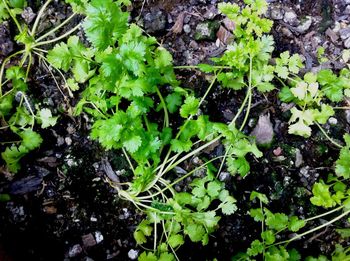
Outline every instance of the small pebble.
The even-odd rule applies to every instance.
[[[331,117],[328,119],[328,123],[331,125],[337,125],[338,121],[335,117]]]
[[[82,247],[78,244],[77,244],[72,247],[70,249],[68,254],[70,258],[76,257],[81,254],[83,250],[82,251]]]
[[[184,32],[188,34],[189,33],[191,32],[191,28],[190,25],[186,24],[183,26],[183,28]]]
[[[128,257],[132,260],[136,260],[138,256],[138,251],[133,249],[131,249],[128,253]]]
[[[82,241],[85,248],[87,248],[95,246],[97,242],[96,241],[92,234],[90,233],[86,235],[83,235],[82,237]]]
[[[95,239],[97,244],[101,243],[104,239],[104,238],[101,232],[100,231],[96,231],[95,234]]]
[[[72,139],[70,137],[66,137],[65,140],[65,142],[69,147],[72,143]]]

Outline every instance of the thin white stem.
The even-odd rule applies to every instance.
[[[33,48],[36,47],[52,43],[54,43],[60,40],[65,38],[70,35],[75,31],[78,30],[81,25],[82,24],[79,24],[77,25],[73,28],[62,35],[56,38],[50,40],[39,42],[33,45]]]
[[[71,15],[64,21],[59,25],[43,35],[37,38],[35,42],[41,42],[39,41],[49,36],[61,28],[66,24],[74,17],[76,16],[76,13],[74,13]]]
[[[34,34],[35,35],[39,22],[43,15],[45,10],[49,4],[52,0],[47,0],[40,10],[35,20],[34,24],[30,33],[34,38]]]

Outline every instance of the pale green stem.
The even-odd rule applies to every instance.
[[[167,242],[169,241],[169,238],[166,230],[164,221],[162,221],[162,224],[165,237]],[[172,251],[172,252],[175,257],[177,261],[181,261],[180,260],[176,254],[175,250],[173,248],[169,243],[168,245]],[[168,232],[171,233],[171,232],[172,231]]]
[[[17,52],[12,54],[5,59],[2,63],[0,71],[0,96],[2,96],[2,79],[3,77],[6,64],[10,61],[10,59],[20,54],[26,52],[23,50]]]
[[[163,173],[163,171],[167,162],[169,157],[170,157],[171,153],[171,147],[170,147],[167,153],[158,175],[157,176],[157,177],[161,177]],[[215,82],[217,78],[216,74],[215,76],[208,88],[206,92],[203,96],[199,103],[199,108],[201,104],[202,104],[206,97],[209,93]],[[193,115],[190,115],[180,129],[175,138],[176,139],[178,139],[180,136],[183,130],[191,119],[192,119]]]
[[[247,109],[245,116],[245,117],[242,124],[240,128],[240,131],[242,131],[249,117],[251,107],[252,97],[252,58],[250,55],[250,63],[249,78],[248,93],[249,95]]]
[[[189,153],[171,165],[165,169],[163,173],[161,173],[162,175],[168,172],[174,168],[176,166],[177,166],[183,162],[187,159],[200,152],[206,148],[210,146],[222,138],[222,135],[220,135],[211,141],[203,145]]]
[[[333,213],[338,211],[344,208],[344,206],[340,206],[332,210],[322,214],[312,217],[309,218],[304,220],[306,222],[308,222],[312,220],[320,218],[324,216],[326,216]]]
[[[38,43],[41,40],[47,37],[55,32],[61,28],[66,24],[74,17],[76,16],[76,13],[74,13],[71,15],[64,21],[59,25],[43,35],[37,38],[37,39],[34,41]]]
[[[54,81],[56,85],[56,86],[60,92],[63,97],[66,98],[65,94],[64,94],[59,85],[58,80],[57,82],[56,78],[49,67],[49,66],[46,61],[47,59],[42,55],[40,53],[34,52],[35,54],[39,56],[39,58],[41,58],[44,65],[49,73],[51,74],[52,78]],[[65,79],[64,77],[63,79]]]
[[[33,45],[33,48],[36,47],[48,44],[54,43],[65,38],[70,35],[75,31],[78,30],[81,25],[82,24],[79,24],[77,25],[73,28],[62,35],[56,38],[50,40],[39,42]]]
[[[344,147],[332,139],[320,125],[316,122],[314,123],[318,126],[321,131],[330,142],[337,147],[341,149],[342,148]]]
[[[3,0],[3,2],[5,5],[6,10],[7,10],[15,24],[16,24],[16,26],[20,33],[22,33],[22,29],[19,22],[18,21],[12,11],[9,7],[6,0]]]
[[[156,91],[159,98],[161,102],[163,108],[164,114],[164,127],[169,127],[169,118],[168,111],[166,105],[166,104],[162,95],[161,92],[160,92],[158,87],[156,87]]]
[[[149,196],[142,196],[137,198],[140,199],[147,199],[156,196],[165,191],[171,188],[178,183],[183,180],[190,176],[195,172],[202,168],[207,167],[205,166],[212,162],[221,158],[223,158],[223,156],[219,156],[217,157],[212,159],[206,162],[200,166],[187,173],[183,176],[179,178],[160,191]]]
[[[46,8],[49,4],[52,1],[50,0],[46,1],[45,3],[40,10],[34,22],[34,24],[32,28],[32,31],[29,33],[34,37],[35,34],[40,20],[43,15]]]
[[[135,170],[127,153],[123,147],[122,150],[129,165],[133,173],[135,173]]]
[[[274,246],[282,244],[287,244],[295,240],[299,239],[304,236],[314,232],[318,230],[328,226],[339,220],[344,217],[350,214],[350,210],[347,210],[347,211],[333,219],[323,224],[305,232],[301,234],[297,235],[291,239],[276,243]]]

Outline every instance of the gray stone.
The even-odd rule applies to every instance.
[[[156,10],[146,14],[144,17],[144,25],[145,29],[148,33],[152,33],[159,32],[164,30],[166,26],[166,22],[167,18],[165,13],[163,11],[159,10]]]
[[[96,245],[96,241],[94,237],[90,232],[89,234],[85,235],[82,236],[82,241],[85,248],[89,248],[94,246]]]
[[[256,138],[256,142],[258,145],[267,146],[271,145],[273,139],[274,133],[272,124],[270,120],[270,115],[268,114],[266,115],[260,115],[257,124],[251,133],[251,136],[255,136]]]
[[[350,125],[350,110],[345,110],[345,114],[347,123],[349,123]]]
[[[196,41],[192,40],[189,44],[189,47],[195,50],[197,50],[199,47],[198,43]]]
[[[292,26],[297,26],[299,23],[299,21],[296,14],[293,10],[289,10],[285,12],[283,20],[285,22]]]
[[[312,17],[310,16],[306,16],[306,17],[297,28],[297,31],[302,34],[306,32],[311,27],[312,23]]]
[[[95,239],[97,244],[101,243],[104,239],[104,237],[100,231],[97,231],[93,234],[95,234]]]
[[[303,157],[299,149],[294,150],[296,151],[295,158],[295,167],[297,167],[297,168],[301,166],[302,165],[304,161],[303,162]]]
[[[30,24],[36,16],[36,15],[33,11],[31,7],[26,7],[23,11],[21,15],[21,16],[24,20],[27,23],[25,24]]]
[[[215,40],[216,38],[216,32],[218,29],[220,25],[217,21],[206,21],[208,22],[199,23],[196,28],[195,34],[194,36],[195,40]]]
[[[339,29],[339,33],[342,40],[346,40],[346,39],[350,38],[350,26],[345,28],[340,30]]]
[[[81,246],[78,244],[77,244],[73,246],[69,249],[68,256],[71,258],[76,257],[81,254],[83,250]]]
[[[203,16],[204,18],[208,19],[212,19],[214,18],[219,14],[218,9],[216,9],[214,5],[210,7]]]
[[[345,39],[344,46],[344,47],[349,48],[350,48],[350,39],[349,37],[346,41]]]
[[[223,182],[226,181],[227,181],[231,178],[231,174],[227,172],[221,172],[219,176],[219,180]]]
[[[337,125],[338,121],[335,117],[331,117],[328,119],[328,123],[331,125]]]
[[[275,20],[282,20],[284,16],[283,9],[276,7],[272,7],[270,15],[271,18]]]
[[[190,25],[186,24],[183,26],[183,28],[184,32],[188,34],[189,33],[191,32],[191,28]]]
[[[128,253],[128,257],[132,260],[136,260],[138,256],[138,251],[133,249],[131,249]]]

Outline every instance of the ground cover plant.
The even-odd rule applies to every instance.
[[[251,164],[259,164],[270,144],[258,148],[253,135],[248,135],[246,129],[252,111],[254,97],[276,93],[280,101],[289,105],[288,133],[308,140],[318,128],[328,142],[338,150],[339,156],[336,161],[330,163],[328,175],[319,179],[313,186],[309,199],[311,204],[324,210],[301,217],[296,214],[270,211],[270,203],[274,201],[256,187],[249,188],[249,201],[245,207],[251,223],[260,222],[259,237],[251,240],[247,249],[237,249],[231,260],[348,260],[349,246],[345,243],[336,245],[332,254],[327,257],[321,252],[313,257],[302,256],[303,252],[293,243],[337,223],[339,236],[348,239],[350,228],[343,227],[350,212],[350,190],[347,185],[350,174],[350,135],[342,132],[343,137],[331,137],[323,126],[336,111],[348,109],[340,104],[350,95],[350,71],[344,68],[338,72],[327,69],[311,72],[306,71],[302,55],[288,51],[275,55],[275,41],[270,33],[273,23],[264,16],[268,7],[266,0],[246,0],[241,3],[218,3],[218,10],[234,23],[231,40],[222,55],[211,59],[206,64],[174,66],[172,55],[156,38],[146,34],[140,26],[130,22],[128,8],[132,3],[126,0],[97,0],[87,1],[69,0],[74,12],[68,19],[42,36],[36,37],[35,32],[41,15],[38,15],[31,30],[24,29],[16,19],[17,8],[23,8],[26,4],[3,0],[3,19],[12,18],[20,34],[16,39],[26,47],[5,59],[1,67],[0,111],[2,119],[2,131],[9,129],[23,139],[17,142],[3,141],[4,145],[13,143],[1,153],[8,170],[14,174],[20,169],[19,161],[24,155],[37,148],[44,141],[34,129],[35,120],[44,128],[51,127],[60,119],[52,116],[50,109],[35,107],[37,114],[27,97],[27,80],[32,62],[32,56],[37,55],[47,67],[55,68],[64,83],[69,96],[74,97],[72,92],[81,90],[79,100],[74,109],[75,117],[87,113],[92,120],[90,138],[99,142],[104,149],[122,154],[128,165],[128,174],[108,180],[109,185],[116,189],[118,198],[130,202],[142,216],[133,233],[135,241],[143,250],[138,260],[184,260],[177,253],[191,241],[206,247],[225,216],[234,215],[245,202],[239,202],[234,188],[218,178],[223,171],[227,171],[240,182],[252,174]],[[208,98],[217,88],[225,92],[245,93],[231,120],[227,122],[214,121],[210,112],[206,113],[205,104],[211,102]],[[202,95],[183,85],[176,75],[184,71],[197,71],[206,76],[208,82]],[[69,22],[78,13],[83,16],[83,21],[60,36],[46,41],[41,41]],[[1,83],[7,62],[17,55],[23,55],[17,65],[6,68],[5,80]],[[39,46],[56,43],[50,50],[42,50]],[[84,37],[73,34],[80,26],[84,32]],[[222,145],[222,152],[217,155],[213,152],[217,145]],[[188,167],[184,166],[195,158],[196,162]],[[321,218],[326,220],[321,224],[314,223]],[[45,10],[50,0],[40,9]],[[347,60],[345,51],[342,59]]]

